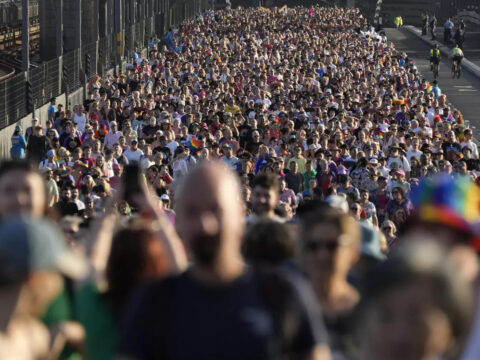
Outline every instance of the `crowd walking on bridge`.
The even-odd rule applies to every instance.
[[[1,306],[0,359],[313,359],[382,360],[479,359],[480,319],[475,319],[475,298],[478,288],[480,237],[480,157],[471,129],[465,124],[460,110],[450,106],[438,83],[425,80],[407,55],[396,50],[386,37],[375,32],[357,9],[314,7],[253,8],[205,12],[132,54],[124,72],[90,79],[86,101],[67,109],[52,98],[45,125],[35,118],[26,130],[18,124],[12,137],[11,160],[0,162],[0,298]]]

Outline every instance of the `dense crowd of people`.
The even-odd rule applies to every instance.
[[[207,12],[150,43],[148,50],[133,53],[124,73],[91,79],[86,101],[67,110],[52,98],[45,127],[35,118],[25,132],[18,124],[12,137],[11,160],[0,164],[0,300],[1,304],[0,358],[37,359],[296,359],[428,360],[436,358],[474,360],[480,356],[477,345],[480,323],[472,321],[479,268],[477,253],[480,249],[480,157],[471,129],[465,126],[460,110],[450,107],[436,80],[430,84],[417,70],[414,63],[383,36],[375,32],[357,9],[315,7],[309,8],[254,8]]]

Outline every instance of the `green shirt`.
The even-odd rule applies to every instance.
[[[309,185],[309,181],[314,178],[316,178],[317,173],[315,169],[312,169],[309,173],[308,171],[304,173],[305,184],[305,188],[306,190],[310,190]]]
[[[42,318],[43,323],[48,327],[50,327],[66,321],[70,321],[74,320],[73,307],[72,300],[68,293],[66,286],[64,285],[62,292],[56,297],[48,307],[45,313]],[[77,360],[82,359],[81,355],[77,352],[68,346],[66,346],[63,350],[59,357],[59,360]]]
[[[115,318],[111,307],[105,294],[101,293],[95,284],[89,283],[81,287],[76,294],[76,311],[77,319],[84,327],[86,334],[85,346],[86,352],[86,358],[90,360],[109,360],[113,358],[117,351],[120,338],[120,329]]]

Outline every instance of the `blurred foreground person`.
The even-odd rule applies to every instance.
[[[47,211],[47,200],[45,183],[41,174],[32,167],[29,163],[22,161],[5,161],[0,164],[0,220],[13,216],[24,215],[36,218],[43,216]]]
[[[0,359],[57,359],[67,340],[64,334],[70,331],[64,327],[57,329],[61,331],[50,333],[46,326],[41,323],[39,319],[53,299],[62,291],[63,283],[62,274],[74,278],[84,277],[88,266],[76,255],[69,251],[62,238],[60,231],[52,224],[44,220],[24,219],[17,218],[1,222],[0,228]]]
[[[84,326],[86,334],[85,345],[85,354],[90,360],[112,359],[118,349],[120,337],[121,322],[127,300],[135,288],[148,279],[163,277],[168,274],[169,266],[167,255],[157,234],[150,230],[143,224],[144,229],[139,226],[121,230],[113,237],[105,273],[105,283],[99,282],[89,282],[79,288],[75,296],[76,316],[79,322]]]
[[[456,268],[456,273],[472,284],[478,279],[479,266],[477,253],[480,249],[480,238],[475,228],[476,223],[480,217],[480,188],[469,178],[457,176],[453,177],[442,174],[425,180],[411,193],[412,201],[415,206],[416,212],[400,231],[402,242],[407,240],[420,241],[424,238],[431,238],[446,249]]]
[[[173,227],[165,214],[158,206],[155,196],[150,193],[147,188],[141,186],[142,178],[137,166],[127,165],[124,177],[114,198],[109,201],[113,203],[125,203],[127,198],[139,212],[128,223],[122,218],[113,205],[107,207],[111,210],[104,215],[97,228],[92,229],[93,241],[91,245],[91,259],[93,270],[92,277],[79,288],[75,295],[75,312],[77,320],[85,327],[86,337],[84,346],[86,358],[93,360],[112,359],[119,350],[121,334],[121,326],[129,298],[136,288],[153,279],[162,278],[182,271],[186,268],[187,260],[183,247]]]
[[[300,219],[301,261],[302,268],[310,279],[321,306],[328,332],[331,340],[332,352],[335,356],[342,356],[348,352],[348,335],[350,334],[351,316],[360,299],[360,294],[357,289],[348,282],[347,277],[350,270],[359,259],[361,238],[359,226],[353,218],[341,211],[319,201],[315,201],[304,206],[299,212]]]
[[[265,219],[252,223],[247,230],[243,246],[243,252],[246,260],[251,264],[262,265],[268,264],[274,266],[283,264],[294,259],[296,254],[296,244],[291,232],[287,226],[275,221]]]
[[[191,268],[183,274],[153,283],[140,291],[132,301],[122,342],[122,359],[278,359],[286,355],[298,359],[330,359],[329,351],[312,294],[302,293],[285,278],[275,273],[260,274],[246,267],[241,254],[241,244],[245,225],[241,202],[240,187],[235,176],[225,167],[219,164],[204,163],[191,171],[182,184],[177,195],[177,215],[176,226],[193,262]]]
[[[409,242],[388,260],[380,264],[369,273],[360,307],[360,314],[357,320],[359,360],[424,360],[456,358],[469,330],[472,306],[472,296],[468,283],[459,276],[440,247],[427,239],[422,242]]]

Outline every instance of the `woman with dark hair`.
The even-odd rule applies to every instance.
[[[47,151],[48,143],[47,137],[43,133],[43,128],[40,126],[35,126],[31,135],[28,139],[28,142],[26,147],[27,151],[27,156],[28,160],[33,162],[36,166],[45,156]]]
[[[409,199],[406,196],[405,190],[401,187],[394,187],[392,191],[392,199],[388,200],[386,211],[386,219],[393,221],[398,228],[406,221],[413,211],[413,206]]]
[[[91,359],[109,359],[113,358],[118,349],[121,326],[126,304],[130,296],[137,287],[150,279],[165,277],[182,268],[172,253],[172,236],[177,236],[160,213],[158,217],[158,230],[148,221],[141,220],[121,230],[112,237],[112,233],[116,223],[113,214],[105,217],[95,245],[92,257],[93,265],[103,280],[99,282],[90,282],[81,287],[76,294],[75,302],[77,319],[84,326],[86,334],[85,344],[86,358]],[[108,256],[104,252],[109,248]],[[141,204],[142,209],[147,208]]]

